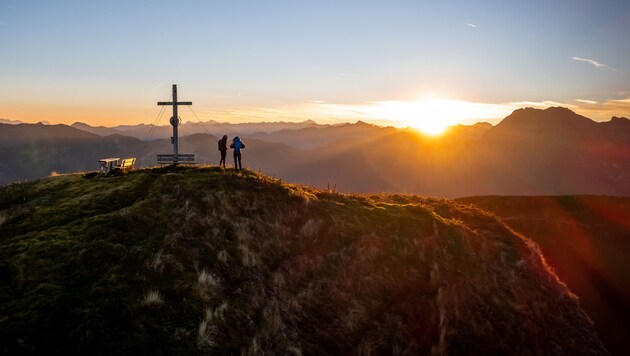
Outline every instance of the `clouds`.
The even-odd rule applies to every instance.
[[[514,110],[525,107],[530,107],[542,109],[545,109],[549,107],[566,107],[572,109],[577,106],[570,104],[556,101],[552,101],[546,100],[548,101],[526,101],[512,102],[506,105],[512,106]]]
[[[575,101],[587,104],[589,104],[593,105],[598,103],[597,101],[582,99],[575,99]]]
[[[578,109],[580,113],[588,117],[598,120],[604,120],[609,119],[613,116],[619,116],[630,117],[630,97],[623,99],[610,99],[599,102],[588,103],[582,100],[583,104]]]
[[[280,121],[299,122],[309,119],[324,124],[362,121],[384,126],[404,127],[417,125],[424,120],[430,118],[443,125],[464,124],[473,124],[477,122],[488,122],[496,124],[516,109],[527,107],[543,109],[560,106],[568,108],[579,114],[598,121],[607,121],[613,116],[621,116],[630,117],[630,96],[623,99],[606,99],[599,101],[584,99],[570,99],[559,101],[525,101],[501,103],[487,103],[445,99],[419,99],[414,101],[400,100],[391,100],[348,103],[337,103],[314,99],[302,103],[273,105],[264,107],[243,105],[239,106],[222,105],[213,107],[210,117],[221,122],[241,122]]]
[[[592,59],[582,58],[574,56],[575,57],[572,57],[573,60],[585,62],[590,64],[600,69],[609,69],[614,71],[618,71],[617,70],[605,64],[604,64]]]

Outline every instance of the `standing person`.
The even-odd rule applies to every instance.
[[[245,148],[245,146],[238,136],[236,136],[233,140],[232,144],[229,147],[234,149],[233,156],[234,154],[235,169],[238,170],[242,170],[241,158],[241,154],[240,150]]]
[[[229,136],[225,135],[218,142],[218,149],[221,153],[221,157],[219,166],[223,165],[223,168],[225,168],[225,162],[227,150],[227,143],[228,137]]]

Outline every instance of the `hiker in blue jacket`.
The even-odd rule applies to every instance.
[[[232,143],[229,147],[234,149],[233,155],[234,154],[235,169],[238,170],[242,170],[241,157],[241,149],[245,149],[245,146],[238,136],[235,136]]]

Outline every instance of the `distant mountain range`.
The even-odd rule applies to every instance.
[[[296,123],[292,122],[276,122],[244,123],[240,124],[222,123],[211,120],[206,122],[187,122],[179,126],[179,135],[183,137],[195,134],[210,134],[216,136],[220,136],[227,134],[232,136],[237,135],[264,134],[278,131],[322,127],[328,125],[320,125],[311,120]],[[172,137],[172,126],[168,125],[155,126],[142,124],[136,125],[125,125],[113,127],[105,127],[101,126],[95,127],[79,122],[75,122],[71,126],[75,128],[102,136],[106,136],[116,134],[133,137],[143,140],[166,138]]]
[[[24,122],[17,120],[12,120],[8,119],[0,118],[0,124],[10,124],[12,125],[23,124]],[[46,121],[40,121],[41,124],[49,125],[50,123]]]
[[[181,126],[180,152],[195,153],[200,164],[218,163],[217,139],[224,134],[230,136],[239,135],[247,145],[242,157],[245,165],[291,182],[334,188],[339,191],[367,193],[380,192],[414,193],[433,196],[458,197],[495,194],[504,195],[602,194],[630,196],[630,120],[616,117],[607,122],[596,122],[564,108],[553,107],[545,110],[527,108],[515,111],[495,126],[485,124],[455,126],[439,137],[423,135],[414,130],[375,126],[361,122],[339,125],[319,125],[313,122],[250,124],[186,124]],[[155,166],[155,153],[168,153],[172,150],[170,142],[171,127],[156,127],[150,136],[156,139],[144,141],[152,127],[146,125],[129,127],[105,128],[76,123],[72,127],[61,125],[0,125],[0,148],[5,159],[0,164],[0,184],[45,176],[54,171],[59,173],[97,169],[97,159],[107,157],[137,157],[139,166]]]

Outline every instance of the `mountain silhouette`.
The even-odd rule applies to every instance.
[[[96,126],[98,127],[91,126],[85,123],[80,122],[76,122],[69,126],[77,129],[95,134],[101,136],[106,136],[118,134],[123,134],[124,131],[102,126]]]
[[[98,138],[96,135],[64,125],[45,125],[41,123],[35,124],[0,124],[0,145],[3,147],[9,147],[16,144],[20,144],[29,143],[36,144],[40,142],[63,140],[94,140]]]
[[[243,162],[246,166],[292,182],[321,187],[336,186],[339,191],[363,193],[392,192],[451,197],[482,195],[560,195],[565,194],[630,195],[630,120],[619,118],[599,123],[564,108],[534,109],[518,109],[494,127],[487,124],[451,127],[441,138],[424,135],[415,130],[381,127],[360,122],[352,124],[308,126],[309,122],[299,124],[297,129],[279,129],[282,123],[277,123],[268,130],[238,135],[246,141],[255,144],[244,151]],[[19,157],[3,167],[1,183],[44,176],[53,171],[66,173],[78,170],[94,169],[98,159],[113,156],[137,156],[139,166],[155,166],[155,154],[172,152],[168,138],[159,139],[122,146],[110,136],[102,137],[99,151],[75,145],[64,154],[74,152],[76,157],[50,158],[49,162],[65,162],[64,167],[49,165],[46,170],[38,168],[44,163],[32,159],[33,153],[43,150],[36,142],[29,141],[29,125],[13,125],[26,132],[16,135],[24,139],[15,141],[18,148],[5,147],[5,155]],[[223,133],[209,135],[205,132],[182,137],[180,141],[185,146],[191,136],[191,144],[182,151],[196,154],[201,164],[218,163],[219,155],[216,149],[216,137],[221,137]],[[13,169],[14,162],[18,162],[25,168]],[[164,135],[171,135],[170,128],[164,127]],[[264,124],[242,129],[261,129]],[[38,172],[28,172],[28,167],[37,167]],[[238,132],[240,126],[235,124],[229,128]],[[50,137],[56,136],[51,126]],[[147,148],[139,152],[137,146]],[[38,130],[47,129],[41,124]]]
[[[630,195],[630,165],[630,136],[626,134],[618,134],[613,126],[621,126],[619,120],[597,123],[566,108],[552,108],[540,110],[530,108],[517,110],[484,135],[482,144],[492,170],[490,178],[500,182],[500,186],[486,194],[519,195],[552,194],[574,194],[579,193],[592,194]]]
[[[189,135],[209,133],[209,134],[220,137],[224,134],[234,135],[253,134],[262,134],[285,130],[296,130],[309,127],[323,127],[327,125],[320,125],[311,120],[307,120],[302,122],[271,122],[249,123],[231,124],[233,123],[222,123],[212,120],[204,122],[184,122],[179,127],[179,136],[184,137]],[[170,138],[172,135],[172,128],[169,124],[156,126],[143,124],[133,125],[122,125],[109,128],[100,126],[96,127],[80,122],[75,122],[71,126],[85,131],[103,136],[114,134],[118,134],[143,140],[150,139],[157,139]]]
[[[465,140],[475,140],[479,139],[489,130],[493,128],[492,124],[485,122],[479,122],[473,125],[464,125],[460,124],[448,127],[445,131],[442,136],[446,139]]]
[[[291,129],[287,129],[266,133],[256,133],[248,136],[264,141],[278,143],[282,143],[295,148],[302,149],[311,149],[323,147],[332,144],[343,144],[345,140],[370,139],[385,136],[397,131],[397,129],[390,127],[385,128],[360,121],[353,124],[349,123],[337,125],[333,125],[309,127],[295,130]]]
[[[594,132],[590,131],[598,124],[588,118],[577,114],[569,109],[561,107],[551,107],[544,110],[530,108],[518,109],[504,119],[484,135],[487,140],[530,140],[534,138],[541,140],[550,140],[555,141],[567,139],[571,140],[584,137]]]
[[[206,168],[178,167],[138,170],[121,176],[101,177],[94,173],[59,176],[0,188],[0,347],[4,354],[36,354],[53,352],[61,354],[306,354],[329,355],[364,354],[607,354],[586,315],[580,308],[576,297],[557,278],[531,241],[515,233],[494,216],[476,208],[451,201],[399,195],[344,195],[286,183],[248,170],[236,172],[215,167]]]

